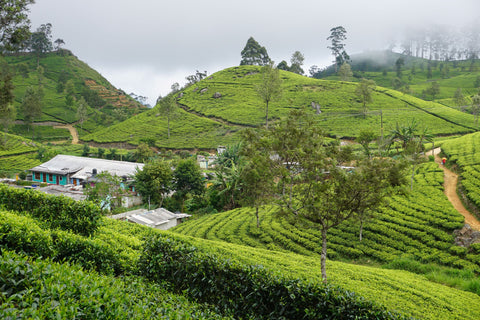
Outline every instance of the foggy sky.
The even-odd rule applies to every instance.
[[[115,86],[128,93],[132,92],[148,97],[148,102],[153,104],[159,95],[165,96],[174,82],[184,85],[186,75],[205,70],[210,74],[228,67],[239,65],[241,53],[250,35],[266,48],[271,59],[278,63],[283,60],[289,62],[294,51],[300,51],[305,57],[304,69],[307,74],[311,65],[323,67],[329,64],[333,58],[327,47],[330,43],[326,40],[331,28],[341,25],[347,30],[346,51],[351,54],[377,49],[385,49],[408,28],[421,28],[433,25],[444,25],[454,28],[462,28],[480,19],[480,2],[476,0],[457,0],[453,1],[437,0],[339,0],[335,1],[315,0],[298,0],[294,1],[276,0],[205,0],[201,1],[187,0],[166,1],[162,0],[36,0],[29,13],[33,31],[45,22],[53,25],[53,40],[59,38],[65,41],[65,48],[70,50],[80,59],[99,72]]]

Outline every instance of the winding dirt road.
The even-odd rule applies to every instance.
[[[470,225],[471,228],[475,230],[480,231],[480,223],[475,216],[472,215],[464,206],[459,197],[457,193],[457,189],[458,175],[451,171],[442,164],[442,161],[438,154],[440,153],[440,148],[434,149],[435,161],[444,172],[444,192],[447,197],[457,211],[465,217],[465,223]],[[426,155],[430,154],[431,156],[431,151]]]
[[[68,124],[64,125],[57,125],[53,127],[55,128],[59,128],[68,129],[72,137],[72,144],[78,144],[79,142],[78,133],[75,127],[74,128],[72,124]]]

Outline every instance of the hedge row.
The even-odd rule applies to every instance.
[[[67,231],[44,229],[40,227],[37,221],[27,216],[23,216],[0,210],[0,247],[4,249],[11,250],[31,256],[49,258],[55,261],[64,262],[66,261],[79,264],[86,269],[91,269],[106,274],[113,274],[118,275],[133,272],[135,262],[138,257],[132,259],[136,252],[129,252],[125,246],[123,246],[117,250],[113,246],[98,238],[84,237]]]
[[[151,283],[146,283],[137,277],[117,278],[106,276],[84,271],[80,267],[66,264],[57,264],[47,260],[35,260],[5,251],[0,256],[0,286],[2,290],[0,309],[0,319],[7,319],[143,319],[228,319],[209,310],[201,305],[195,304],[180,296],[168,293],[159,286]]]
[[[259,266],[243,265],[210,253],[206,253],[192,245],[160,235],[156,235],[146,241],[144,250],[139,261],[139,270],[143,276],[153,281],[161,283],[165,281],[172,284],[175,291],[184,293],[198,301],[213,304],[220,310],[231,312],[235,317],[248,319],[403,319],[401,315],[391,313],[382,308],[351,293],[332,286],[306,282],[298,279],[289,279],[278,275]]]
[[[34,217],[44,222],[51,228],[59,228],[63,230],[71,231],[78,234],[87,236],[91,235],[97,230],[102,214],[101,209],[93,203],[88,201],[76,201],[70,198],[63,196],[54,196],[33,190],[19,189],[14,188],[4,185],[0,185],[0,206],[8,210],[23,212],[27,212]]]

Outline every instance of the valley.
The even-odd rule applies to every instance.
[[[60,229],[44,223],[21,208],[6,208],[7,197],[0,187],[0,243],[2,250],[1,274],[18,277],[12,264],[24,267],[31,264],[38,276],[46,267],[63,280],[81,284],[86,295],[89,280],[97,283],[110,282],[117,290],[108,294],[118,300],[152,301],[160,283],[168,282],[169,291],[162,294],[163,307],[169,308],[167,301],[182,301],[186,306],[174,312],[196,314],[200,320],[202,310],[208,310],[206,318],[249,318],[253,312],[260,318],[269,318],[268,311],[285,318],[319,318],[317,312],[345,311],[363,315],[365,319],[478,319],[480,315],[480,247],[477,242],[464,247],[455,244],[455,232],[467,225],[479,231],[478,215],[480,182],[480,137],[477,120],[471,109],[475,89],[472,82],[479,74],[480,61],[475,61],[476,71],[461,67],[463,63],[441,62],[451,68],[448,78],[434,78],[440,85],[440,93],[433,99],[420,93],[429,83],[419,67],[411,77],[410,92],[397,91],[391,86],[394,72],[356,71],[358,76],[344,82],[334,75],[318,80],[280,69],[282,96],[269,105],[269,126],[276,127],[293,111],[303,110],[315,129],[324,134],[324,145],[332,148],[343,141],[355,156],[369,151],[374,157],[405,161],[405,186],[388,195],[388,200],[362,225],[364,235],[359,240],[360,220],[347,220],[329,230],[327,256],[328,286],[324,285],[320,269],[321,233],[315,226],[292,222],[281,215],[276,199],[260,206],[258,226],[254,207],[243,205],[243,190],[232,194],[236,201],[233,208],[210,203],[230,191],[215,196],[187,196],[185,209],[193,218],[170,231],[159,231],[99,216],[91,235],[79,234],[70,227]],[[169,94],[177,105],[174,117],[168,119],[160,103],[149,109],[138,104],[73,55],[51,52],[39,60],[45,76],[42,114],[30,124],[20,112],[7,133],[3,133],[0,151],[0,172],[5,177],[12,178],[60,154],[81,155],[119,160],[134,159],[143,149],[148,156],[144,162],[167,161],[175,166],[182,160],[211,155],[218,146],[231,147],[245,141],[245,135],[263,128],[266,120],[264,103],[255,90],[262,81],[261,66],[236,66],[215,72],[211,76]],[[27,88],[38,84],[39,75],[33,67],[36,58],[23,55],[4,57],[10,65],[28,64],[28,76],[15,75],[15,105],[19,111]],[[379,140],[407,128],[414,128],[414,138],[427,132],[414,162],[399,137],[386,149]],[[356,92],[360,77],[369,77],[377,82],[365,113],[362,99]],[[62,73],[70,79],[74,104],[68,105],[68,93],[57,88]],[[311,316],[295,313],[321,301],[329,301],[332,310],[314,309]],[[457,105],[452,97],[457,86],[465,92],[465,104]],[[159,316],[159,311],[145,306],[138,314]],[[33,281],[26,288],[31,288],[28,299],[36,299],[37,282]],[[251,299],[251,291],[264,302],[257,305]],[[282,305],[284,309],[262,309],[264,305]],[[370,131],[373,137],[365,143],[360,137]],[[222,296],[244,297],[245,301],[223,299]],[[58,208],[56,200],[37,199]],[[86,104],[86,113],[79,112],[82,99]],[[45,302],[41,308],[44,316],[49,312]],[[25,292],[12,285],[9,292]],[[447,158],[446,168],[440,164],[442,156]],[[205,174],[221,172],[209,167]],[[174,200],[167,200],[166,205],[175,206]],[[23,312],[35,314],[26,306]],[[428,158],[432,146],[435,156]]]

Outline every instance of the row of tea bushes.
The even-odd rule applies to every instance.
[[[402,315],[391,312],[359,297],[355,294],[329,285],[323,285],[318,282],[307,282],[300,279],[287,278],[262,267],[248,264],[242,264],[204,251],[190,244],[166,236],[158,235],[147,240],[139,265],[139,269],[146,278],[159,283],[166,281],[173,285],[174,291],[184,293],[198,301],[213,304],[221,310],[230,310],[236,318],[247,319],[406,319]]]
[[[32,216],[45,223],[51,228],[59,228],[63,230],[67,230],[82,235],[91,235],[97,230],[102,216],[102,212],[100,208],[92,202],[88,201],[76,201],[65,196],[56,196],[50,195],[34,190],[19,189],[6,186],[7,185],[0,185],[0,206],[8,210],[27,213]]]
[[[42,227],[38,221],[30,217],[16,214],[8,211],[0,210],[0,247],[8,250],[12,250],[35,257],[40,257],[49,258],[55,261],[63,261],[76,263],[87,269],[95,270],[102,273],[119,275],[133,272],[138,251],[132,250],[125,246],[117,245],[119,248],[108,243],[97,237],[86,237],[62,230],[54,230]]]
[[[33,259],[3,250],[0,257],[0,285],[2,293],[0,307],[0,319],[136,319],[231,319],[219,315],[201,305],[190,302],[184,297],[166,292],[158,285],[146,282],[137,277],[116,278],[85,271],[79,266],[55,263],[48,260]]]

